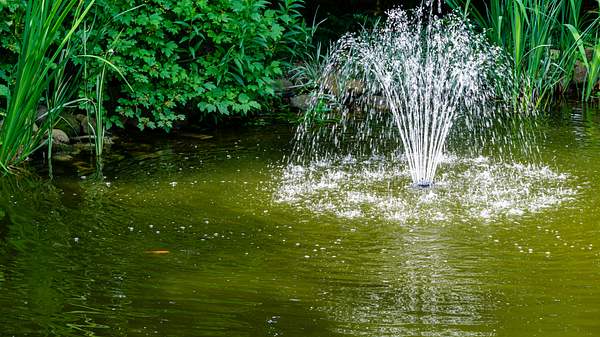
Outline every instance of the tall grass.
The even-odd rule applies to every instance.
[[[322,47],[321,43],[317,43],[315,47],[314,53],[307,52],[303,60],[290,70],[290,78],[296,87],[302,89],[302,91],[310,92],[318,87],[320,78],[325,72],[325,68],[330,58],[329,50],[324,51]]]
[[[66,84],[71,80],[66,71],[71,51],[69,43],[73,35],[93,5],[94,0],[32,0],[28,2],[20,52],[16,70],[15,84],[10,88],[7,103],[6,115],[0,128],[0,170],[8,172],[29,157],[35,150],[44,145],[45,136],[50,143],[52,138],[49,134],[60,112],[68,105],[74,91]],[[38,105],[50,88],[54,91],[46,101],[47,112],[38,117]],[[63,24],[68,21],[72,23],[65,32]]]
[[[589,101],[595,86],[596,87],[598,96],[596,98],[600,99],[600,27],[600,23],[598,23],[594,26],[589,26],[590,31],[589,35],[591,36],[590,41],[596,41],[589,46],[592,51],[591,59],[587,65],[587,77],[583,95]],[[600,0],[597,0],[598,8],[596,11],[591,11],[590,14],[596,16],[596,22],[600,21]]]
[[[579,61],[586,67],[588,74],[581,98],[585,100],[589,99],[596,80],[593,75],[598,73],[598,61],[588,60],[586,50],[598,44],[598,33],[600,22],[598,16],[582,15],[582,0],[490,0],[483,13],[473,5],[470,0],[445,0],[452,7],[461,9],[465,17],[470,17],[476,25],[485,30],[491,41],[500,46],[514,59],[514,74],[520,84],[515,90],[515,96],[524,97],[538,107],[543,106],[553,99],[555,94],[563,92],[572,84],[574,70]]]
[[[101,160],[103,151],[106,131],[107,115],[103,106],[105,81],[107,70],[112,69],[118,74],[130,90],[134,90],[127,80],[121,70],[108,60],[110,52],[104,57],[86,54],[78,56],[85,58],[98,60],[101,63],[100,70],[95,76],[94,96],[86,90],[85,96],[88,127],[92,130],[94,141],[95,152],[97,160]],[[88,78],[87,67],[87,62],[84,63],[85,68],[84,75],[86,79]]]
[[[103,56],[93,55],[88,53],[88,49],[96,47],[100,47],[99,40],[105,36],[109,27],[117,17],[121,16],[145,6],[146,5],[138,5],[115,15],[111,19],[98,29],[95,29],[96,19],[92,20],[91,24],[88,29],[87,23],[83,23],[82,36],[82,42],[83,54],[77,56],[83,59],[83,80],[86,82],[94,81],[93,93],[88,85],[84,85],[85,108],[87,116],[87,126],[92,132],[94,143],[95,154],[98,167],[102,166],[101,159],[105,143],[106,125],[108,121],[108,116],[103,106],[106,75],[109,70],[113,70],[123,81],[132,93],[134,90],[121,70],[110,61],[114,49],[120,41],[120,33],[115,37],[112,44]],[[96,61],[96,64],[90,64],[90,61]]]
[[[596,41],[598,41],[594,47],[592,58],[589,64],[584,95],[586,99],[590,99],[595,86],[598,85],[597,89],[600,93],[600,84],[598,84],[600,81],[600,33],[596,33],[597,37]]]

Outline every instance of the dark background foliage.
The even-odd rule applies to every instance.
[[[121,125],[129,121],[141,128],[161,128],[170,131],[174,122],[189,116],[199,119],[217,119],[234,115],[245,115],[264,109],[270,98],[274,97],[273,80],[283,76],[284,70],[295,58],[303,54],[310,45],[311,34],[302,17],[303,4],[302,0],[182,0],[97,0],[93,10],[75,42],[79,55],[90,54],[102,57],[112,65],[105,74],[108,91],[104,104],[110,116],[106,123]],[[10,84],[10,75],[16,62],[23,15],[27,3],[19,0],[0,0],[0,97],[4,107],[7,88]],[[86,57],[74,59],[74,65],[85,65],[86,69],[79,94],[86,95],[97,85],[97,77],[105,63]],[[132,87],[125,84],[125,78]]]
[[[0,107],[4,108],[6,105],[6,97],[8,93],[8,85],[11,72],[17,62],[17,53],[19,49],[19,35],[22,30],[22,22],[24,14],[25,1],[14,1],[0,0]]]
[[[274,95],[272,81],[282,74],[286,63],[305,48],[309,34],[301,16],[301,2],[296,0],[284,0],[275,2],[234,0],[202,1],[185,0],[123,1],[98,0],[96,8],[103,8],[95,14],[97,28],[94,33],[99,34],[99,41],[93,43],[92,54],[102,55],[121,70],[133,87],[133,91],[129,90],[115,74],[108,79],[113,92],[107,97],[120,97],[111,103],[114,113],[111,121],[119,123],[125,119],[136,121],[140,129],[144,127],[170,129],[174,121],[184,119],[186,114],[201,119],[237,115],[244,115],[262,108],[268,98]]]
[[[278,99],[274,92],[273,80],[286,76],[286,70],[305,54],[317,42],[327,43],[348,31],[355,31],[381,17],[387,9],[397,6],[408,8],[420,5],[421,0],[210,0],[98,0],[86,24],[89,37],[85,42],[83,29],[80,33],[80,52],[104,57],[123,73],[122,77],[110,68],[106,75],[107,91],[104,104],[109,115],[107,125],[128,123],[142,128],[157,128],[169,130],[177,120],[213,122],[233,116],[245,116],[272,109],[272,103]],[[26,0],[0,0],[0,110],[5,107],[11,72],[16,62]],[[76,63],[87,62],[87,77],[81,81],[80,96],[93,91],[101,64],[89,58],[80,58]],[[594,8],[596,0],[586,0],[583,8]],[[321,22],[316,35],[312,36],[313,23]],[[486,1],[471,1],[477,7],[485,7]],[[128,80],[133,90],[125,84],[123,77]]]

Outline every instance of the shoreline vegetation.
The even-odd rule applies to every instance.
[[[156,0],[149,2],[94,0],[24,1],[0,0],[0,104],[0,169],[3,174],[18,173],[23,163],[39,151],[51,162],[52,152],[67,160],[74,144],[83,144],[100,162],[105,144],[113,141],[108,134],[132,129],[175,131],[203,128],[208,129],[230,122],[264,123],[269,120],[297,123],[306,114],[318,118],[319,106],[309,107],[310,96],[328,56],[329,41],[319,36],[321,27],[328,26],[307,10],[303,0],[237,0],[195,1]],[[580,0],[491,0],[478,7],[468,0],[446,0],[444,12],[455,11],[470,21],[474,30],[485,32],[490,42],[501,47],[514,63],[513,75],[519,80],[513,94],[537,109],[548,111],[553,104],[564,99],[574,99],[587,104],[598,104],[600,100],[600,2],[589,8]],[[376,15],[364,15],[364,30],[378,20]]]

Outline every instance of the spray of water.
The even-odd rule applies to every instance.
[[[538,160],[536,112],[520,101],[513,91],[512,62],[502,51],[486,42],[484,36],[473,32],[468,22],[455,14],[437,18],[432,5],[425,10],[407,11],[396,9],[388,12],[388,20],[373,29],[354,35],[346,35],[334,44],[308,111],[296,132],[292,155],[282,169],[281,181],[274,195],[275,200],[318,214],[332,214],[342,218],[380,219],[407,223],[426,221],[459,222],[488,221],[538,212],[572,199],[577,192],[570,176],[552,171]],[[398,186],[431,187],[435,180],[434,188],[394,188]]]
[[[346,35],[333,45],[330,59],[325,66],[318,90],[312,95],[312,106],[297,131],[292,162],[333,162],[342,158],[381,157],[393,159],[405,158],[413,184],[420,186],[431,186],[438,167],[449,144],[459,144],[460,149],[480,153],[492,142],[499,155],[507,154],[517,143],[523,150],[532,142],[514,139],[534,136],[526,128],[531,125],[525,121],[531,113],[515,109],[511,63],[500,49],[489,44],[483,35],[474,33],[469,24],[457,15],[438,17],[430,9],[409,11],[395,9],[388,12],[388,20],[373,29],[354,35]]]

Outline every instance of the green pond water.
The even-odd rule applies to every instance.
[[[0,336],[511,336],[600,336],[600,118],[597,111],[572,108],[558,113],[539,142],[542,165],[533,169],[507,163],[489,163],[483,158],[454,158],[440,168],[438,185],[429,191],[406,187],[408,176],[381,163],[322,171],[309,176],[285,168],[284,157],[290,152],[291,127],[252,127],[213,134],[214,138],[175,137],[133,142],[123,139],[108,152],[101,180],[83,157],[54,167],[55,180],[34,177],[0,178]]]

